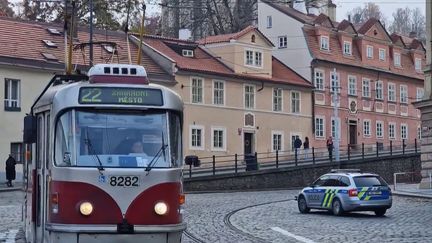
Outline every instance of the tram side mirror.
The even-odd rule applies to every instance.
[[[200,165],[200,159],[199,161],[198,156],[194,155],[189,155],[185,157],[185,164],[190,166],[193,165],[195,167],[199,167]]]
[[[36,143],[37,139],[37,120],[35,116],[30,115],[26,115],[24,118],[24,124],[23,141],[24,143],[29,144]]]

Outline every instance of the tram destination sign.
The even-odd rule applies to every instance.
[[[162,94],[161,90],[144,88],[134,88],[112,87],[81,87],[79,93],[79,104],[105,104],[128,105],[141,105],[158,106],[162,106],[163,104]]]

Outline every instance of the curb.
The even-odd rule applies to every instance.
[[[392,194],[397,196],[408,197],[420,198],[427,199],[432,199],[432,195],[428,195],[413,193],[397,191],[392,191]]]

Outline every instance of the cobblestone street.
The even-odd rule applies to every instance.
[[[308,215],[300,214],[297,209],[297,203],[293,199],[298,191],[263,191],[261,192],[249,192],[190,194],[186,195],[185,218],[188,224],[188,229],[183,238],[183,242],[327,242],[431,242],[432,202],[431,200],[402,197],[394,197],[393,207],[387,212],[386,217],[376,217],[371,213],[352,213],[342,217],[336,217],[326,212],[314,211]],[[0,192],[0,242],[15,242],[15,238],[21,238],[21,210],[22,192]]]

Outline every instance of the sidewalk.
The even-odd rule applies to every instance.
[[[415,197],[432,199],[432,189],[418,189],[418,184],[397,184],[396,187],[396,189],[392,191],[394,195],[403,196]]]
[[[18,190],[22,190],[23,186],[23,183],[21,181],[17,182],[13,182],[13,187],[7,187],[6,183],[5,181],[1,181],[0,184],[0,193],[3,192],[14,191]]]

